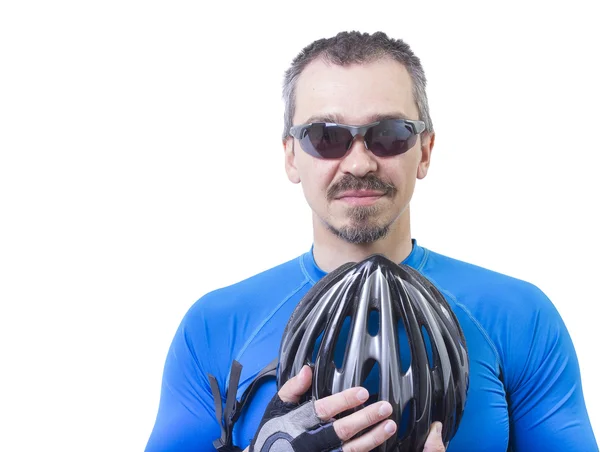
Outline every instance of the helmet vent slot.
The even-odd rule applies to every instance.
[[[346,316],[343,323],[335,345],[333,359],[334,363],[338,370],[342,369],[346,353],[346,349],[349,341],[349,335],[352,319],[350,316]]]
[[[379,332],[380,328],[380,317],[379,312],[376,308],[371,308],[368,315],[367,325],[367,329],[368,333],[372,336],[376,336]]]
[[[361,386],[365,387],[369,392],[369,398],[365,404],[366,405],[379,401],[380,373],[380,368],[378,362],[371,358],[364,363],[362,371],[362,375],[366,375],[366,376],[361,384]]]
[[[403,440],[407,438],[412,429],[414,424],[413,420],[414,410],[414,399],[410,399],[402,411],[402,417],[398,426],[397,430],[398,440]]]
[[[424,325],[421,325],[421,330],[426,350],[430,368],[434,369],[433,368],[434,366],[433,359],[433,353],[432,346],[429,335],[427,329]]]
[[[398,342],[398,358],[401,366],[401,370],[404,375],[409,369],[412,361],[410,344],[407,337],[406,329],[402,320],[403,319],[399,319],[397,326]]]
[[[322,330],[315,342],[315,344],[313,348],[313,352],[312,354],[311,361],[313,364],[316,360],[322,340],[324,333]]]

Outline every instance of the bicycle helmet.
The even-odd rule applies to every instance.
[[[458,428],[465,405],[469,379],[469,364],[465,338],[457,319],[443,296],[432,283],[411,267],[397,264],[378,253],[358,263],[348,263],[322,278],[302,299],[292,314],[284,331],[280,347],[277,380],[279,388],[306,364],[313,368],[312,387],[301,402],[311,398],[319,399],[355,386],[364,385],[374,366],[378,366],[378,392],[368,403],[386,399],[393,407],[391,418],[399,425],[395,434],[377,450],[381,452],[393,451],[402,452],[422,450],[432,422],[439,421],[443,424],[442,439],[447,446]]]

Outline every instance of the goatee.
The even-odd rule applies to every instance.
[[[386,237],[390,229],[390,225],[381,225],[373,224],[368,220],[375,217],[380,209],[375,206],[356,206],[348,209],[347,213],[351,221],[351,225],[337,228],[328,223],[326,224],[329,230],[335,234],[336,236],[349,243],[356,244],[370,244]]]
[[[386,237],[389,232],[390,225],[380,225],[376,224],[376,219],[381,209],[377,205],[372,206],[355,206],[348,208],[347,212],[350,222],[350,226],[345,226],[341,228],[336,228],[326,222],[328,229],[340,238],[347,242],[354,244],[369,244]],[[327,192],[327,198],[330,202],[343,192],[351,190],[370,190],[382,192],[384,197],[393,197],[397,191],[396,187],[392,184],[383,181],[373,174],[367,174],[364,178],[359,178],[350,174],[345,174],[341,179],[331,186]]]

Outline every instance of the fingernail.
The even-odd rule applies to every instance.
[[[436,433],[441,436],[442,432],[442,424],[438,422],[437,421],[435,428]]]
[[[383,403],[379,409],[379,415],[383,417],[384,416],[389,416],[392,412],[392,408],[390,404],[386,403]]]
[[[395,423],[392,421],[388,421],[384,427],[384,431],[389,434],[390,434],[394,433],[395,429]]]
[[[301,377],[302,378],[306,378],[309,371],[309,366],[305,365],[302,368],[300,373]]]
[[[368,399],[369,395],[368,391],[364,388],[361,388],[356,394],[357,399],[362,402],[366,401]]]

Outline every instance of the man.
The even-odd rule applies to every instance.
[[[534,285],[443,256],[419,246],[411,235],[409,205],[417,179],[425,178],[430,164],[435,137],[425,91],[425,76],[419,60],[406,44],[378,33],[371,35],[352,32],[317,41],[301,51],[285,75],[284,94],[286,105],[283,141],[286,171],[291,183],[300,184],[313,213],[314,244],[310,250],[299,257],[232,286],[213,291],[200,299],[187,313],[176,334],[165,364],[160,409],[146,451],[213,450],[213,441],[221,436],[209,374],[213,376],[222,395],[228,390],[233,360],[243,365],[237,389],[238,400],[264,368],[277,354],[282,333],[293,309],[312,286],[327,273],[350,261],[357,262],[377,252],[417,269],[442,292],[458,318],[466,338],[470,360],[470,384],[463,420],[447,451],[598,451],[584,402],[577,359],[569,334],[550,300]],[[370,405],[350,417],[337,419],[332,425],[345,450],[367,451],[382,443],[399,427],[387,418],[385,403]],[[256,439],[266,407],[277,391],[274,379],[262,379],[234,426],[232,443],[243,449]],[[360,388],[353,388],[317,402],[313,411],[324,422],[351,406],[359,405]],[[280,400],[293,403],[310,387],[309,367],[279,390]],[[444,450],[435,423],[424,450]],[[358,129],[344,126],[370,126]]]

